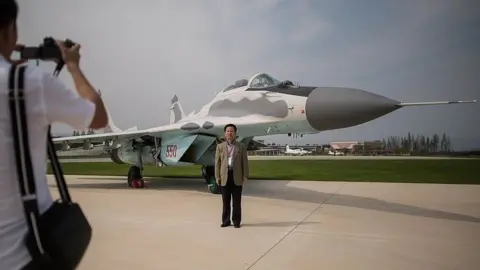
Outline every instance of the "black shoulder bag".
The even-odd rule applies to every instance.
[[[92,235],[92,229],[86,217],[78,204],[72,202],[55,149],[49,126],[47,144],[48,154],[55,176],[61,199],[54,202],[50,208],[43,214],[39,214],[34,176],[30,153],[24,90],[24,77],[26,66],[20,66],[12,65],[9,75],[9,102],[12,121],[12,127],[19,184],[27,223],[29,229],[25,241],[27,247],[35,265],[43,269],[75,269],[81,261],[90,242]]]

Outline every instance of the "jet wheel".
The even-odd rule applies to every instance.
[[[137,166],[132,166],[129,168],[127,180],[128,186],[128,187],[137,188],[144,188],[145,186],[141,171],[141,169]]]
[[[208,182],[208,190],[213,194],[221,194],[220,186],[216,183],[215,178],[213,175]]]
[[[215,194],[220,194],[221,192],[220,188],[217,184],[215,178],[215,167],[213,166],[206,166],[202,167],[202,175],[210,193]]]
[[[202,169],[202,175],[204,179],[206,184],[209,185],[210,183],[211,178],[215,176],[215,168],[212,166],[203,166]],[[215,184],[215,181],[214,182]]]

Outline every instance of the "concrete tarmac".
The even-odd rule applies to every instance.
[[[306,270],[331,269],[406,270],[453,269],[472,270],[480,268],[480,186],[416,184],[358,183],[298,181],[250,181],[244,186],[243,207],[243,227],[238,229],[232,227],[220,228],[221,206],[221,196],[209,194],[202,179],[147,179],[148,189],[127,189],[125,177],[112,177],[66,176],[73,200],[79,202],[93,226],[93,240],[78,270],[95,269],[156,269],[199,269]],[[49,183],[57,198],[53,177],[49,176]]]

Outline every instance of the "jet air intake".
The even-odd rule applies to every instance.
[[[317,87],[307,96],[305,111],[308,123],[316,130],[321,131],[351,127],[365,123],[394,111],[400,108],[400,102],[366,91],[357,89],[336,87]]]

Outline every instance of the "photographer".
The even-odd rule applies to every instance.
[[[75,84],[76,91],[67,88],[59,79],[35,66],[29,66],[25,73],[25,97],[28,126],[30,149],[32,156],[38,203],[38,207],[42,213],[52,205],[52,198],[46,180],[47,147],[46,149],[48,126],[55,122],[62,122],[78,129],[84,129],[89,128],[98,129],[106,126],[108,119],[104,105],[99,95],[84,76],[79,67],[79,44],[67,49],[61,42],[57,42],[62,54],[65,66],[72,77]],[[10,66],[15,63],[10,59],[13,52],[23,46],[17,45],[17,22],[18,6],[15,0],[0,0],[0,151],[0,269],[10,270],[25,269],[39,269],[33,262],[23,241],[28,230],[18,184],[12,133],[8,97],[8,77]]]

